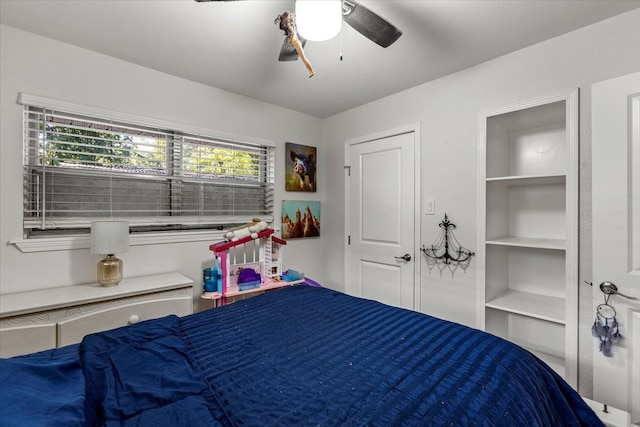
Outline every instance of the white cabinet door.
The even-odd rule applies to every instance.
[[[614,282],[621,293],[640,298],[640,72],[593,84],[592,89],[592,128],[593,166],[592,189],[593,217],[593,305],[594,313],[597,305],[605,301],[598,285],[605,281]],[[612,295],[610,302],[616,310],[621,332],[624,338],[623,345],[613,347],[613,357],[604,357],[594,342],[594,399],[630,412],[632,422],[640,422],[640,300],[632,300]]]

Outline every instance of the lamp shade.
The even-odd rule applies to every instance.
[[[95,221],[91,223],[91,253],[104,255],[111,254],[116,254],[128,251],[129,247],[129,221]]]
[[[339,0],[297,0],[295,7],[296,26],[299,34],[308,41],[326,41],[331,39],[340,33],[342,26],[342,2]]]

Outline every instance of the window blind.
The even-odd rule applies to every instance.
[[[211,228],[246,222],[256,216],[268,221],[273,221],[274,147],[270,145],[211,137],[178,129],[149,126],[26,104],[24,108],[24,222],[25,230],[65,230],[89,227],[91,220],[109,217],[129,220],[132,227],[148,230]]]

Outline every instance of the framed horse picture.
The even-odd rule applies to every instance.
[[[320,201],[301,201],[283,200],[281,210],[281,235],[283,239],[318,237],[320,236]]]
[[[288,142],[285,145],[285,191],[296,191],[315,192],[317,179],[316,169],[317,151],[315,147],[296,144]]]

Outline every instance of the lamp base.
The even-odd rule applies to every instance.
[[[123,261],[110,254],[98,262],[97,267],[97,282],[102,286],[113,286],[118,284],[123,279]]]

